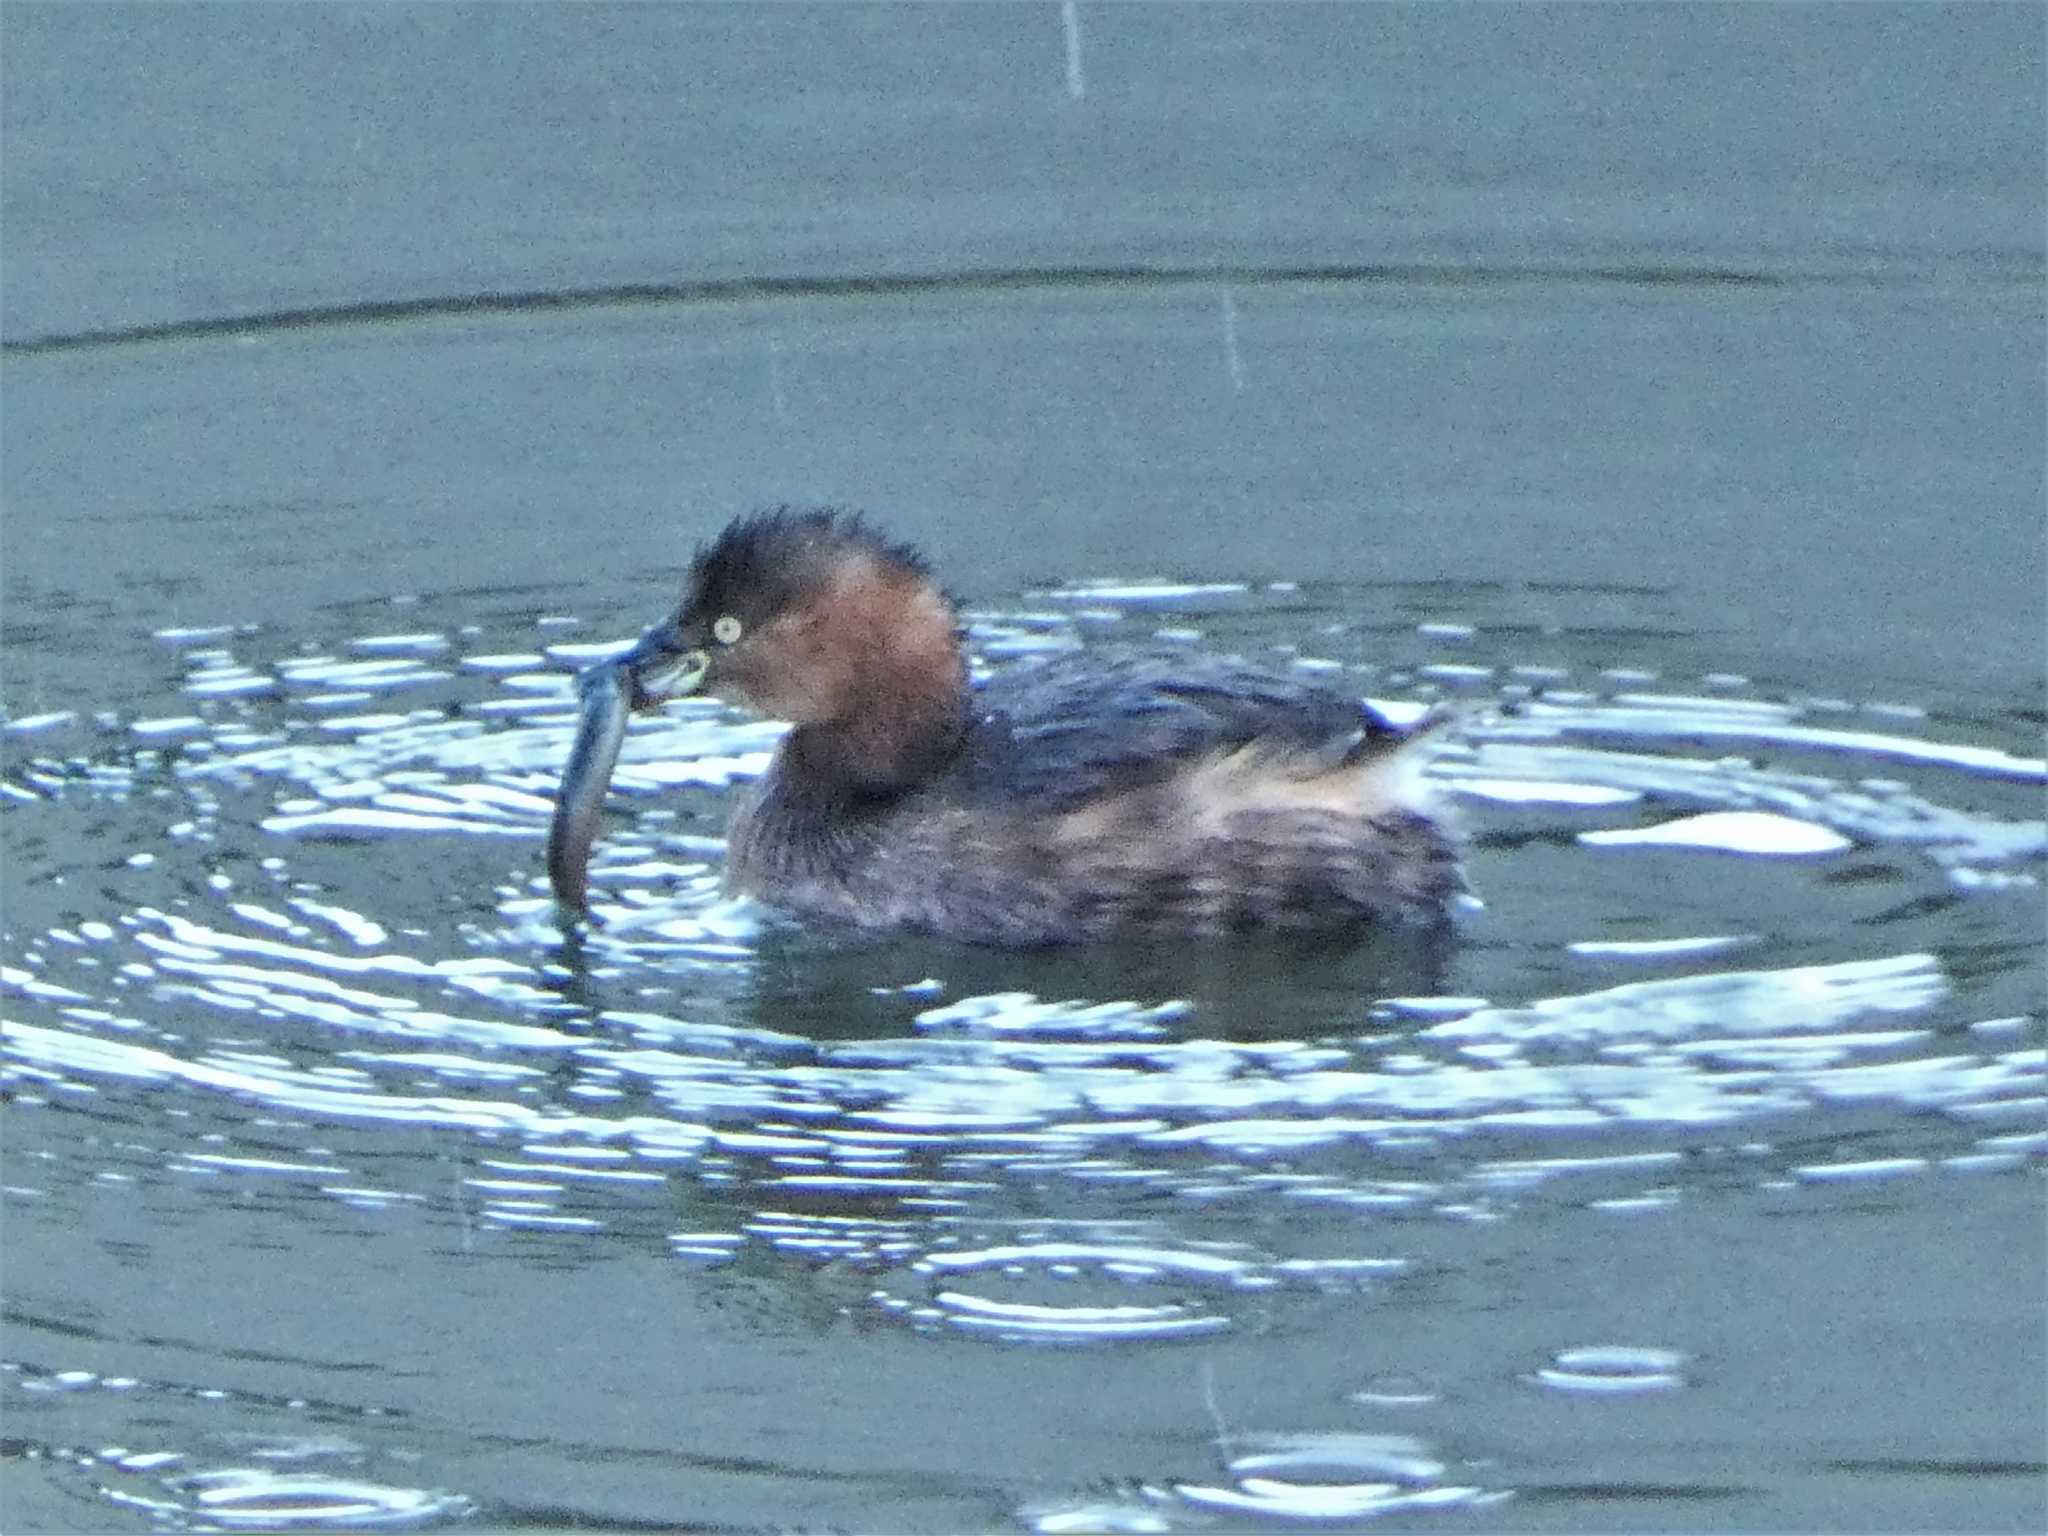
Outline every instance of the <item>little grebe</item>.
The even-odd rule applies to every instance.
[[[1311,929],[1389,921],[1438,921],[1461,884],[1454,844],[1419,796],[1405,734],[1352,696],[1234,659],[1094,649],[1015,667],[971,688],[956,613],[920,558],[845,512],[782,509],[740,518],[695,558],[680,607],[629,650],[581,675],[582,724],[562,784],[547,850],[553,890],[566,909],[584,908],[587,859],[628,712],[702,689],[729,693],[793,726],[729,828],[728,885],[792,911],[874,928],[903,927],[975,942],[1033,946],[1130,934],[1212,934],[1248,928]]]

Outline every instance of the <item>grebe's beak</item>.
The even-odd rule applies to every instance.
[[[631,711],[653,707],[665,700],[697,691],[709,670],[709,652],[681,645],[673,621],[651,627],[630,650],[589,667],[578,676],[579,712],[577,731],[563,775],[548,836],[547,861],[550,883],[558,903],[569,912],[583,913],[586,909],[588,859],[597,834],[602,804],[612,777]]]
[[[694,693],[702,684],[709,669],[710,657],[707,649],[682,645],[674,621],[665,621],[648,628],[637,643],[626,652],[600,665],[618,668],[630,685],[632,709],[650,708],[670,698]]]

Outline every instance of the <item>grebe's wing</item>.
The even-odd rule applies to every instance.
[[[1188,759],[1257,741],[1335,765],[1391,749],[1407,737],[1358,698],[1333,687],[1233,658],[1196,653],[1092,650],[1007,669],[976,693],[978,746],[975,773],[986,788],[1011,800],[1055,805],[1174,771]]]

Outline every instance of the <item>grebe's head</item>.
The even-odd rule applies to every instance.
[[[945,764],[963,737],[968,692],[955,612],[915,552],[887,540],[850,512],[782,508],[743,517],[697,554],[678,607],[624,654],[587,669],[579,680],[580,714],[548,838],[549,875],[560,903],[574,912],[585,906],[588,859],[630,711],[700,690],[726,694],[798,727],[784,751],[809,786],[828,792],[879,794],[906,787]]]
[[[955,612],[914,550],[886,539],[852,512],[780,508],[740,518],[695,555],[677,611],[651,628],[618,663],[631,679],[634,708],[701,690],[739,698],[762,713],[800,725],[848,724],[897,712],[907,700],[956,699],[965,688]]]

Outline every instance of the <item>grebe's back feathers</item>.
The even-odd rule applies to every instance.
[[[1271,671],[1234,657],[1107,648],[1059,656],[1000,672],[975,694],[978,736],[970,770],[977,789],[1048,811],[1182,771],[1195,761],[1255,744],[1270,752],[1332,768],[1389,752],[1410,738],[1361,701],[1329,686]]]

